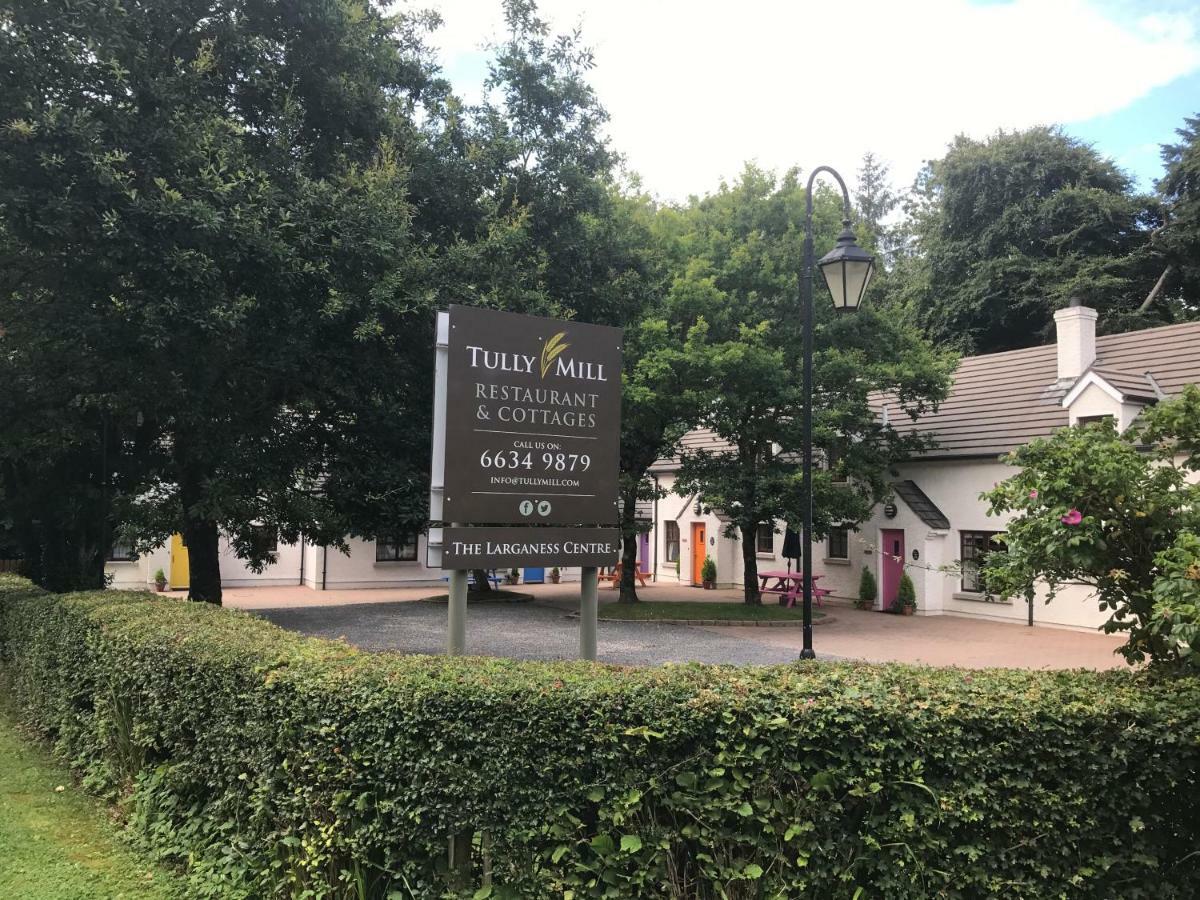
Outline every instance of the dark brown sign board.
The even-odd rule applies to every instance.
[[[441,566],[445,569],[465,569],[528,566],[569,566],[594,567],[615,565],[619,554],[619,530],[615,528],[569,527],[538,528],[517,526],[513,527],[447,527],[443,529]]]
[[[444,490],[441,521],[463,524],[563,525],[609,525],[617,522],[621,389],[622,329],[455,305],[450,307],[446,391]],[[528,556],[517,563],[536,565]],[[444,569],[459,566],[443,560]]]

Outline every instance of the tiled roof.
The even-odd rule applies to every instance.
[[[900,431],[930,434],[938,444],[925,457],[997,456],[1068,425],[1068,412],[1060,403],[1073,383],[1057,381],[1057,351],[1054,344],[961,359],[950,394],[935,413],[925,414],[913,423],[894,401],[876,398],[876,408],[886,408],[890,423]],[[1113,386],[1136,397],[1155,396],[1145,373],[1149,373],[1166,396],[1176,394],[1187,384],[1200,384],[1200,321],[1097,337],[1097,358],[1093,366],[1106,380],[1115,379]]]
[[[929,457],[997,456],[1068,425],[1068,412],[1060,403],[1075,382],[1057,380],[1057,350],[1054,344],[961,359],[950,394],[935,413],[926,413],[913,423],[895,401],[879,396],[871,402],[880,413],[886,410],[890,422],[899,431],[933,435],[938,445],[923,456]],[[1200,384],[1200,321],[1097,337],[1097,357],[1091,369],[1131,399],[1150,401],[1156,398],[1155,384],[1167,397],[1177,393],[1187,384]],[[731,445],[707,428],[690,430],[680,441],[680,448],[718,452],[731,449]],[[650,472],[678,469],[678,452],[655,462]]]
[[[1089,370],[1130,399],[1153,401],[1157,399],[1157,395],[1151,382],[1146,373],[1136,374],[1113,369],[1097,367],[1093,365]]]
[[[895,481],[892,486],[896,493],[925,524],[932,528],[939,529],[949,529],[950,523],[946,516],[920,488],[914,481],[910,480]]]
[[[733,445],[708,428],[698,428],[687,432],[680,440],[675,454],[658,460],[650,468],[651,472],[677,469],[679,465],[679,450],[693,451],[704,450],[715,452],[724,452],[732,449]]]

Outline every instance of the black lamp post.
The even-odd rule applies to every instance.
[[[803,647],[800,658],[815,659],[812,637],[812,546],[813,502],[812,474],[813,330],[814,305],[813,298],[814,259],[813,238],[813,187],[816,177],[824,171],[835,177],[843,193],[843,229],[833,250],[821,258],[819,265],[831,294],[835,309],[852,311],[857,309],[873,272],[874,257],[856,245],[850,219],[851,208],[848,190],[842,177],[831,167],[821,166],[813,170],[807,184],[806,221],[803,270],[799,276],[804,318],[803,367],[804,408],[803,413],[803,459],[804,513],[802,535]]]

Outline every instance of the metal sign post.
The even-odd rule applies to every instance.
[[[594,567],[584,567],[581,574],[580,639],[580,658],[584,660],[595,661],[597,657],[598,607],[598,569]]]
[[[452,570],[449,575],[448,612],[446,652],[452,657],[465,654],[468,575],[467,570]]]

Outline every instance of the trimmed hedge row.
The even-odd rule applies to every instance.
[[[301,638],[242,613],[141,594],[106,592],[49,596],[14,578],[0,576],[0,658],[4,679],[26,714],[95,788],[125,805],[135,834],[190,873],[198,890],[213,897],[485,897],[513,897],[1195,897],[1200,871],[1200,681],[1124,674],[1053,673],[817,664],[745,669],[695,666],[629,670],[580,663],[544,664],[362,653],[335,642]],[[473,835],[469,885],[447,878],[445,859],[450,835]]]

